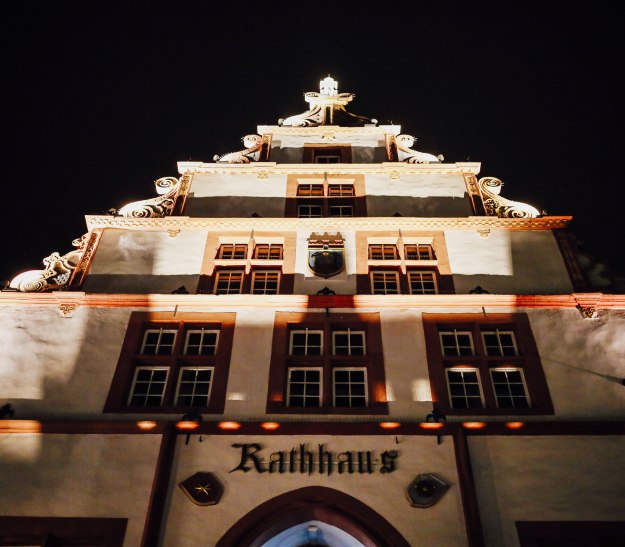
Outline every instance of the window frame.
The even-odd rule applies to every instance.
[[[174,406],[183,406],[178,404],[180,396],[180,389],[182,382],[182,372],[186,370],[193,370],[197,371],[204,370],[208,370],[211,372],[210,377],[208,388],[207,400],[210,404],[210,398],[213,385],[215,366],[200,366],[184,365],[179,367],[178,372],[179,372],[176,387],[176,389],[173,401]],[[196,408],[200,405],[190,405],[190,408]],[[195,397],[195,392],[190,396]],[[194,386],[195,384],[198,382],[194,382]],[[183,396],[187,396],[184,393]]]
[[[428,365],[434,405],[444,414],[464,416],[494,415],[509,416],[532,415],[550,415],[555,413],[538,351],[527,315],[522,313],[504,314],[439,314],[423,313],[423,321]],[[466,409],[452,408],[447,377],[447,369],[464,366],[479,369],[480,386],[483,394],[484,409]],[[491,370],[513,368],[521,370],[529,408],[508,408],[500,407],[496,396]],[[481,334],[482,330],[488,332],[497,329],[514,332],[518,356],[499,356],[487,355]],[[470,332],[475,355],[467,356],[443,355],[441,332],[455,330],[459,332]]]
[[[276,312],[273,338],[266,412],[273,414],[358,414],[370,415],[388,414],[388,403],[387,399],[379,313],[349,313],[327,316],[323,313],[314,313]],[[296,368],[323,368],[321,402],[321,407],[288,407],[290,393],[288,389],[289,370]],[[334,369],[355,368],[366,370],[366,407],[334,407]],[[333,332],[344,332],[349,330],[355,332],[364,332],[364,355],[334,355]],[[292,333],[306,331],[321,332],[323,349],[319,355],[293,355]]]
[[[248,252],[248,243],[222,243],[218,248],[216,259],[219,260],[246,260]],[[227,248],[231,248],[230,256],[225,256]],[[243,249],[243,256],[235,256],[238,250],[239,254]]]
[[[137,414],[181,414],[193,410],[203,413],[222,413],[224,408],[230,363],[236,314],[231,312],[217,313],[178,313],[174,316],[172,312],[133,312],[130,317],[119,358],[113,377],[103,412],[108,413]],[[208,405],[200,407],[188,407],[175,404],[182,367],[193,368],[214,368],[211,377]],[[168,369],[165,388],[163,393],[161,406],[129,406],[134,388],[136,372],[140,367],[159,367]],[[162,328],[176,328],[178,332],[173,352],[169,355],[142,355],[140,351],[145,329]],[[187,331],[202,329],[209,331],[219,330],[216,349],[214,355],[190,355],[184,353]]]
[[[253,260],[283,260],[284,254],[284,245],[281,243],[257,243],[254,247],[252,257]],[[267,256],[259,256],[260,252],[266,249]],[[271,255],[274,250],[279,251],[277,257]]]
[[[353,366],[349,367],[332,367],[332,403],[334,408],[348,408],[352,409],[357,408],[367,408],[369,403],[368,394],[368,390],[367,367],[362,367]],[[351,403],[347,406],[337,406],[336,401],[336,388],[337,384],[336,377],[336,372],[356,372],[361,370],[364,374],[364,393],[365,403],[364,407],[356,406],[352,406],[351,401],[352,397],[358,397],[356,396],[352,396],[351,393],[347,396]],[[349,385],[352,385],[350,381]],[[345,397],[342,394],[341,397]]]
[[[400,278],[399,271],[394,269],[390,270],[376,269],[371,269],[369,273],[370,281],[371,294],[376,295],[397,295],[402,294],[401,289]],[[374,285],[374,279],[376,275],[394,275],[397,291],[395,292],[376,292]],[[385,278],[384,283],[386,289],[387,282]]]
[[[323,367],[302,367],[295,366],[287,368],[287,376],[286,407],[292,409],[317,409],[323,407]],[[307,372],[312,371],[319,371],[319,397],[318,395],[319,403],[317,406],[312,405],[294,406],[290,405],[292,396],[291,391],[292,384],[291,377],[291,373],[295,371],[303,371]],[[305,403],[307,397],[313,397],[306,395],[305,388],[304,389],[303,398]],[[309,383],[306,379],[304,382],[304,387]]]
[[[281,271],[277,269],[252,269],[251,272],[250,291],[248,292],[252,295],[275,295],[280,294]],[[275,292],[266,292],[267,279],[265,281],[265,291],[261,293],[257,293],[255,287],[256,282],[258,274],[276,274],[276,287]]]
[[[409,294],[418,295],[438,294],[438,289],[437,276],[435,271],[429,270],[420,270],[412,269],[406,271],[406,278],[408,286]],[[431,280],[434,286],[433,292],[415,292],[413,289],[413,283],[412,276],[420,276],[421,280],[420,282],[422,287],[424,282],[422,277],[425,275],[431,276]]]
[[[219,269],[215,271],[213,286],[213,294],[220,295],[242,294],[243,288],[245,276],[245,272],[243,268],[237,268],[235,269]],[[240,274],[239,290],[235,292],[230,291],[231,279],[229,279],[228,284],[228,292],[218,292],[218,287],[221,277],[227,275],[231,276],[234,274]]]

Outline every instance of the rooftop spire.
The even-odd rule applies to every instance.
[[[289,117],[278,123],[284,126],[306,126],[313,127],[321,125],[334,125],[361,126],[367,123],[376,123],[368,118],[348,113],[344,107],[356,96],[351,93],[338,93],[338,82],[329,75],[320,81],[320,92],[305,92],[304,97],[310,106],[309,110],[301,114]]]

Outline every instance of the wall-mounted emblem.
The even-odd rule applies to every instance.
[[[448,488],[450,486],[433,474],[419,474],[410,484],[407,491],[410,502],[413,507],[426,508],[433,506],[438,502]]]
[[[315,275],[325,278],[329,278],[338,274],[344,269],[345,263],[345,255],[344,240],[339,232],[331,235],[326,232],[325,234],[312,233],[308,240],[308,266]]]
[[[179,484],[180,487],[191,500],[194,503],[201,506],[215,505],[219,502],[223,492],[223,487],[213,474],[209,472],[198,472],[188,478]]]

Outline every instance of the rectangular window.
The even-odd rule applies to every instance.
[[[230,260],[239,259],[245,259],[247,255],[247,249],[249,247],[245,244],[222,244],[219,248],[217,258],[220,259],[226,259]]]
[[[395,271],[372,271],[371,275],[372,294],[399,294],[399,274]]]
[[[355,192],[353,184],[328,184],[328,196],[333,197],[355,197]]]
[[[151,413],[183,413],[192,407],[202,412],[223,412],[234,327],[234,313],[185,313],[153,312],[133,312],[131,318],[104,411],[125,413],[144,412],[147,407]]]
[[[474,356],[474,350],[472,332],[468,331],[459,331],[455,330],[449,331],[440,331],[439,336],[443,355],[447,357],[452,356]]]
[[[200,328],[202,329],[188,329],[184,349],[184,355],[215,355],[217,347],[219,332],[218,330],[211,330]]]
[[[404,246],[405,260],[434,260],[435,257],[432,246],[428,244],[409,244]]]
[[[434,272],[426,272],[408,271],[408,279],[410,294],[437,294],[437,286]]]
[[[493,414],[497,415],[553,414],[553,407],[546,381],[527,315],[523,314],[435,314],[423,313],[423,320],[433,400],[441,412],[462,415],[474,415]]]
[[[529,400],[526,389],[522,369],[518,368],[503,367],[491,368],[491,376],[498,408],[526,408],[530,407]]]
[[[399,257],[396,245],[388,244],[370,244],[368,247],[369,260],[397,260]]]
[[[323,313],[300,313],[276,312],[271,361],[267,408],[268,413],[296,412],[301,413],[349,414],[353,413],[382,414],[388,413],[379,317],[378,313],[344,313],[327,316]]]
[[[278,294],[279,290],[280,272],[276,270],[257,271],[256,270],[252,272],[252,294]]]
[[[333,355],[366,355],[365,338],[365,332],[348,329],[344,331],[340,330],[332,331],[333,343]]]
[[[215,287],[214,294],[239,294],[241,293],[243,278],[243,270],[221,270],[216,273]]]
[[[207,407],[209,399],[214,368],[210,367],[181,367],[175,400],[174,404],[185,407]]]
[[[353,205],[329,205],[329,217],[353,217]]]
[[[335,407],[341,407],[360,408],[367,407],[367,389],[366,368],[348,368],[338,367],[333,369],[333,391],[334,399],[333,403]]]
[[[254,253],[253,257],[256,259],[273,260],[281,260],[283,257],[283,244],[257,244],[254,249]]]
[[[176,337],[177,332],[176,330],[164,329],[149,329],[145,331],[141,350],[141,354],[146,355],[166,355],[172,353]]]
[[[297,188],[297,196],[324,196],[324,188],[323,184],[299,184]]]
[[[496,329],[492,331],[482,331],[482,337],[487,356],[517,356],[518,352],[513,331],[501,331]]]
[[[451,368],[447,369],[447,378],[450,401],[453,409],[479,409],[483,408],[483,403],[481,387],[478,370],[474,368],[466,368]]]
[[[323,330],[312,330],[308,329],[302,330],[292,330],[290,333],[290,342],[289,355],[321,355],[323,351]]]
[[[322,218],[323,209],[322,205],[306,204],[299,204],[298,207],[298,217],[303,218]]]
[[[316,153],[314,156],[314,163],[336,164],[341,162],[341,155],[336,153]]]
[[[128,406],[145,407],[157,407],[161,406],[167,382],[169,368],[146,366],[136,367],[133,382],[128,401]]]
[[[320,407],[322,403],[321,389],[322,383],[322,368],[301,368],[291,367],[288,371],[287,405],[290,407]]]

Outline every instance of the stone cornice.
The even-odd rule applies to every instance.
[[[345,135],[376,135],[383,139],[385,134],[391,134],[398,135],[401,131],[401,125],[385,125],[377,126],[372,124],[361,127],[349,127],[330,125],[324,125],[312,127],[283,126],[275,125],[257,125],[257,132],[260,134],[271,134],[276,138],[282,135],[291,135],[323,136],[328,134]]]
[[[358,164],[354,163],[344,164],[278,164],[274,162],[253,162],[245,164],[211,163],[184,161],[177,163],[180,174],[199,173],[239,175],[244,174],[262,175],[281,174],[319,174],[328,173],[328,175],[341,174],[385,174],[399,179],[401,175],[418,174],[454,174],[461,175],[469,173],[477,175],[480,171],[481,163],[475,162],[410,164],[401,162],[390,162]]]
[[[0,306],[22,306],[83,307],[154,308],[162,309],[178,307],[178,311],[217,307],[228,311],[243,308],[273,308],[306,309],[316,308],[403,309],[430,310],[441,309],[470,309],[491,311],[495,309],[576,309],[589,307],[598,310],[625,310],[625,295],[597,293],[579,293],[556,295],[441,294],[435,295],[354,295],[322,296],[292,295],[234,295],[128,294],[95,294],[80,292],[64,291],[45,293],[26,293],[7,291],[0,293]]]
[[[333,232],[343,230],[377,231],[416,230],[505,230],[509,231],[528,230],[549,230],[565,228],[573,217],[569,216],[552,216],[522,219],[475,216],[460,218],[424,218],[408,217],[292,218],[277,217],[273,218],[197,218],[185,217],[145,218],[129,218],[109,216],[86,215],[87,229],[106,228],[157,230],[203,229],[216,230],[242,230],[287,231],[304,230]]]

